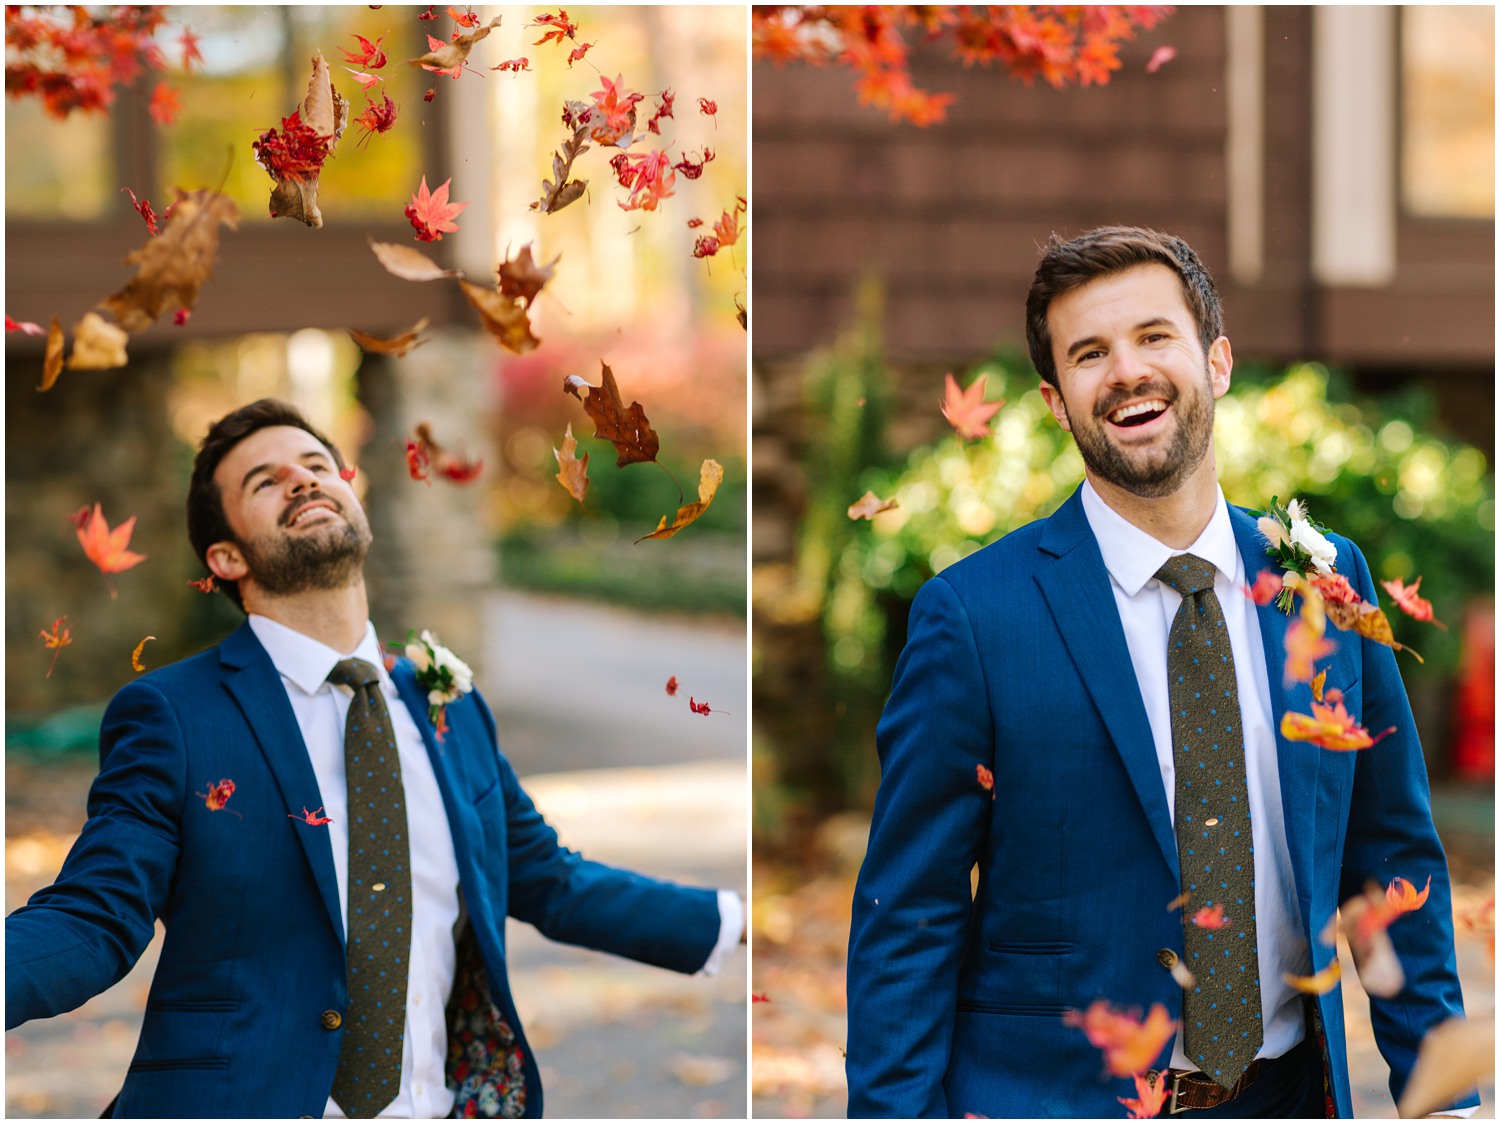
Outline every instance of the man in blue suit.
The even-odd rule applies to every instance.
[[[435,726],[421,668],[402,658],[387,671],[368,612],[362,569],[372,536],[337,449],[290,405],[262,399],[213,425],[196,459],[187,509],[192,546],[248,621],[215,649],[136,679],[114,697],[102,723],[100,772],[90,791],[87,822],[55,882],[6,919],[6,1027],[73,1009],[125,976],[163,920],[165,937],[136,1054],[111,1114],[124,1117],[541,1116],[543,1090],[506,978],[505,917],[530,921],[547,936],[687,973],[712,970],[741,934],[743,907],[733,892],[686,888],[589,862],[559,844],[498,749],[494,720],[454,656],[438,651],[458,681]]]
[[[1396,731],[1369,749],[1338,753],[1279,734],[1282,714],[1311,711],[1311,686],[1284,680],[1288,617],[1273,604],[1257,607],[1242,590],[1273,565],[1252,515],[1227,504],[1217,482],[1212,433],[1214,402],[1228,390],[1233,360],[1213,282],[1190,246],[1154,231],[1114,227],[1047,244],[1027,301],[1027,337],[1046,401],[1083,454],[1087,480],[1059,510],[947,568],[920,589],[877,738],[883,768],[866,857],[856,888],[848,966],[849,1116],[1118,1117],[1134,1083],[1107,1074],[1102,1054],[1065,1015],[1104,1000],[1119,1008],[1165,1007],[1180,1028],[1143,1067],[1187,1116],[1292,1117],[1352,1115],[1340,990],[1308,998],[1283,979],[1326,970],[1337,953],[1319,937],[1342,901],[1398,876],[1432,888],[1426,905],[1389,928],[1408,982],[1394,998],[1372,1000],[1373,1027],[1399,1098],[1426,1030],[1461,1011],[1446,860],[1432,824],[1423,756],[1391,649],[1340,631],[1325,682],[1367,729]],[[1368,602],[1376,599],[1370,571],[1356,546],[1334,535],[1335,567]],[[1228,925],[1198,926],[1190,917],[1216,902]]]

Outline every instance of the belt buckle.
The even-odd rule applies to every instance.
[[[1168,1105],[1168,1115],[1175,1115],[1190,1110],[1185,1106],[1179,1109],[1178,1100],[1181,1081],[1186,1074],[1181,1071],[1171,1071],[1171,1084],[1170,1097]]]

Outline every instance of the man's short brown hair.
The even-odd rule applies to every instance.
[[[1032,361],[1040,377],[1057,389],[1058,380],[1047,316],[1052,299],[1097,279],[1143,264],[1159,263],[1171,269],[1179,278],[1187,306],[1193,314],[1201,347],[1206,356],[1212,342],[1223,334],[1222,308],[1213,279],[1193,249],[1182,239],[1147,228],[1120,226],[1099,227],[1067,242],[1053,232],[1045,247],[1026,300],[1026,335]]]
[[[205,567],[208,549],[217,542],[237,541],[225,513],[221,494],[214,477],[217,467],[233,448],[257,431],[273,426],[292,426],[306,431],[324,446],[339,469],[345,469],[345,463],[337,447],[293,406],[280,400],[264,398],[230,413],[212,425],[203,440],[195,460],[187,500],[187,521],[190,544]],[[240,609],[245,608],[236,582],[216,578],[218,586]]]

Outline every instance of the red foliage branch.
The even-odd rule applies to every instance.
[[[892,121],[908,121],[921,127],[943,120],[954,95],[928,91],[912,84],[904,29],[913,29],[927,41],[950,38],[952,55],[967,66],[997,63],[1028,85],[1039,76],[1054,86],[1104,84],[1119,67],[1118,48],[1142,30],[1149,30],[1173,11],[1172,6],[828,6],[758,5],[752,8],[754,56],[782,64],[789,61],[845,65],[859,74],[855,84],[861,103],[887,110]]]

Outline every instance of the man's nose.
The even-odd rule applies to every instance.
[[[316,487],[317,481],[317,476],[307,468],[300,465],[291,465],[284,469],[283,487],[290,493],[295,494],[307,489]]]
[[[1141,382],[1152,376],[1151,368],[1137,348],[1129,344],[1124,344],[1115,348],[1111,353],[1110,382],[1125,385]]]

